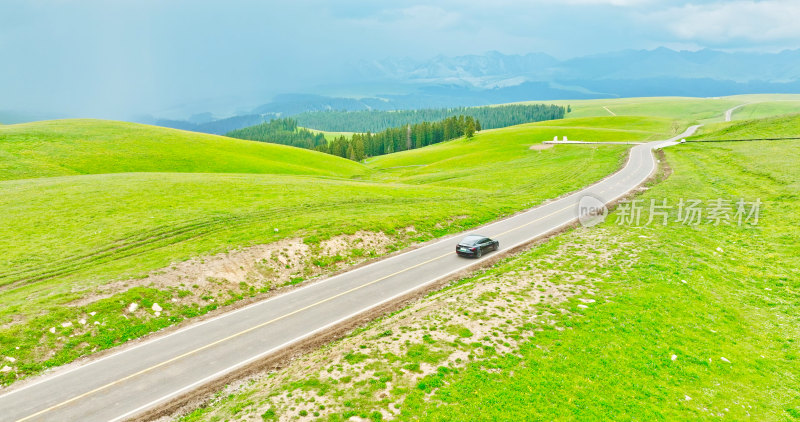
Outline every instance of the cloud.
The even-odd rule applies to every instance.
[[[653,0],[562,0],[563,4],[576,5],[593,5],[608,6],[627,7],[640,6],[653,3]]]
[[[699,5],[690,4],[653,13],[642,16],[646,21],[664,26],[672,35],[681,39],[716,44],[720,45],[738,41],[757,42],[769,42],[796,39],[800,38],[800,2],[792,0],[741,1],[719,2]]]
[[[390,25],[398,27],[413,28],[424,28],[427,30],[432,30],[445,29],[457,23],[461,20],[461,16],[458,12],[448,11],[440,7],[424,5],[416,5],[404,8],[383,10],[372,16],[354,20],[361,24],[369,26],[375,26]]]

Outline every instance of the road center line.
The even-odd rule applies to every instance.
[[[447,253],[388,275],[382,277],[327,298],[244,330],[182,354],[109,383],[89,391],[25,417],[17,420],[17,422],[22,422],[43,414],[60,407],[131,379],[148,372],[196,353],[258,329],[306,310],[322,304],[371,285],[451,255],[450,251]],[[499,237],[537,222],[575,206],[571,204],[566,207],[560,209],[549,214],[496,235],[494,237]]]

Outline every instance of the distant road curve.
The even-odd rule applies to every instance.
[[[725,112],[725,121],[728,122],[732,121],[732,113],[736,110],[742,107],[749,105],[767,102],[800,102],[800,100],[794,99],[773,99],[775,100],[754,101],[738,105],[730,109]]]
[[[128,348],[86,364],[39,377],[0,396],[0,421],[117,421],[133,417],[255,362],[307,340],[443,279],[477,266],[495,254],[490,253],[480,259],[472,260],[457,257],[454,251],[457,242],[466,232],[444,238],[421,247],[294,290]],[[588,194],[606,204],[626,195],[647,180],[658,168],[652,150],[672,145],[694,133],[697,125],[670,139],[632,146],[625,167],[612,175],[580,191],[469,232],[477,232],[501,241],[501,251],[525,244],[541,236],[555,232],[577,221],[579,200]]]
[[[747,105],[753,104],[752,102],[750,103],[746,103],[738,105],[725,111],[725,122],[729,122],[732,121],[732,113],[736,110]]]

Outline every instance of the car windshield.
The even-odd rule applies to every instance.
[[[474,245],[484,238],[483,236],[473,235],[472,235],[465,237],[460,243],[460,244],[467,245]]]

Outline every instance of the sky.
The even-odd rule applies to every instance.
[[[669,1],[665,0],[501,0],[485,1],[463,0],[394,1],[374,0],[209,1],[199,0],[2,0],[0,7],[0,109],[58,113],[74,117],[128,118],[138,114],[166,115],[189,104],[212,111],[236,104],[245,107],[267,102],[276,93],[309,92],[310,88],[344,77],[357,61],[401,58],[426,59],[440,54],[451,56],[497,51],[508,54],[547,53],[560,59],[627,49],[651,49],[662,46],[674,49],[775,52],[800,46],[800,0]]]

